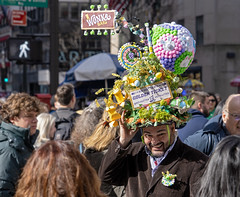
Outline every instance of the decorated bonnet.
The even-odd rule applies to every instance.
[[[126,76],[113,75],[118,78],[115,82],[113,88],[108,93],[108,97],[105,101],[106,105],[106,110],[109,115],[109,126],[118,126],[118,120],[122,115],[115,110],[120,106],[125,111],[124,115],[125,122],[129,129],[135,129],[139,127],[156,126],[160,124],[165,124],[174,121],[177,127],[185,123],[189,120],[190,114],[186,111],[190,108],[194,101],[182,95],[182,88],[178,87],[181,81],[181,74],[185,72],[192,62],[195,52],[195,41],[189,31],[184,27],[173,22],[153,26],[151,32],[148,23],[145,24],[145,31],[138,26],[126,21],[122,16],[115,20],[121,25],[130,29],[133,34],[137,35],[141,38],[141,42],[146,45],[140,47],[135,43],[126,43],[120,48],[118,56],[119,63],[126,69]],[[96,92],[98,95],[103,90],[103,88]]]

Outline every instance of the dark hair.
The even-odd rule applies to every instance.
[[[197,195],[199,197],[228,197],[233,196],[235,197],[240,196],[240,189],[239,185],[240,179],[240,136],[233,135],[225,137],[222,141],[220,141],[211,157],[208,162],[204,173],[200,181],[200,188]]]
[[[213,96],[215,101],[216,101],[215,103],[215,107],[214,107],[215,109],[218,104],[218,101],[216,95],[214,93],[210,92],[208,93],[210,98],[210,96]]]
[[[200,103],[204,104],[207,97],[208,97],[208,93],[203,91],[195,91],[193,90],[189,96],[189,98],[193,98],[195,102],[192,106],[192,108],[196,108],[198,103],[200,102]]]
[[[65,106],[69,104],[70,103],[72,99],[75,94],[74,93],[74,86],[72,84],[68,83],[64,84],[63,85],[58,87],[56,92],[57,100],[60,104]]]
[[[25,166],[18,184],[16,193],[15,197],[78,197],[106,197],[100,190],[100,186],[101,182],[95,170],[90,165],[86,158],[76,149],[71,145],[65,141],[51,141],[53,140],[47,142],[33,153],[34,154],[30,157]]]
[[[99,108],[94,100],[89,106],[84,109],[81,115],[81,116],[78,117],[75,122],[76,122],[71,135],[71,139],[74,143],[76,147],[80,147],[78,146],[83,142],[85,138],[89,137],[93,132],[96,126],[99,122],[99,121],[102,117],[103,111],[104,113],[105,104],[104,99],[98,99],[98,101],[100,105],[100,107]]]
[[[216,107],[216,108],[214,112],[213,117],[219,114],[222,114],[223,108],[223,107],[225,104],[226,98],[225,100],[221,100]]]

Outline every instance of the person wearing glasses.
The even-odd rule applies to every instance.
[[[208,115],[207,119],[211,119],[214,115],[215,110],[218,104],[218,101],[216,95],[213,93],[208,93],[209,97],[208,96],[209,102],[209,117]]]
[[[202,130],[197,131],[196,133],[191,136],[190,136],[183,142],[190,146],[201,151],[202,152],[208,155],[211,155],[217,144],[225,137],[229,135],[240,135],[240,94],[231,94],[227,99],[223,107],[222,113],[218,115],[217,115],[209,120]]]

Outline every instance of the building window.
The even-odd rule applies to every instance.
[[[183,26],[184,26],[184,19],[181,19],[177,21],[177,24],[179,24]]]
[[[196,44],[199,45],[203,45],[204,34],[203,25],[203,16],[197,16],[196,19]]]
[[[68,3],[60,3],[59,6],[60,18],[64,19],[68,19]]]
[[[71,3],[71,19],[78,19],[78,15],[79,11],[78,7],[78,3]]]

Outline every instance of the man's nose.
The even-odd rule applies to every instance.
[[[152,141],[155,145],[155,143],[159,142],[158,136],[157,138],[156,136],[154,137],[153,135],[152,140]]]
[[[38,122],[37,117],[34,117],[32,121],[34,122]]]

